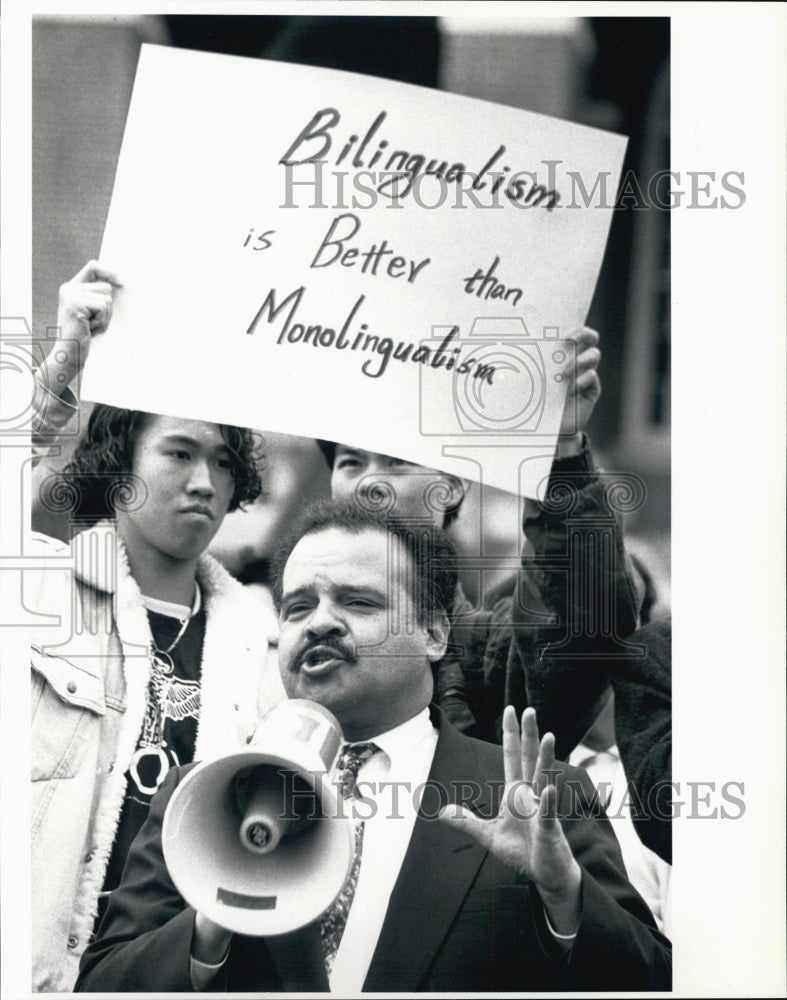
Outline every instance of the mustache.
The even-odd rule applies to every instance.
[[[318,648],[327,649],[334,653],[336,657],[351,662],[355,662],[355,652],[352,646],[333,636],[308,640],[301,645],[292,661],[291,670],[297,671],[311,651]]]

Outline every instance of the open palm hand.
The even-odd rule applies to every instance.
[[[581,873],[557,816],[557,793],[554,781],[555,774],[554,737],[548,733],[540,741],[534,709],[526,709],[522,718],[521,735],[513,707],[505,709],[503,721],[503,746],[505,786],[498,815],[490,820],[484,820],[463,807],[450,806],[442,811],[440,818],[468,833],[507,866],[534,882],[558,933],[574,933],[579,915]]]

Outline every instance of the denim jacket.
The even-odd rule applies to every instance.
[[[140,591],[129,571],[127,558],[111,524],[104,523],[75,536],[70,547],[45,536],[33,535],[32,548],[38,568],[25,574],[25,605],[41,617],[32,634],[32,864],[33,990],[52,992],[72,990],[81,956],[89,940],[124,798],[127,772],[142,726],[148,690],[150,631]],[[242,749],[263,713],[285,695],[276,665],[275,622],[264,607],[208,555],[199,560],[197,575],[207,612],[201,676],[201,710],[196,743],[196,758],[205,759]]]

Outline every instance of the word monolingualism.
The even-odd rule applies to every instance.
[[[248,335],[255,333],[259,323],[265,318],[269,324],[274,322],[287,305],[292,303],[283,321],[276,343],[309,344],[313,347],[332,347],[338,350],[369,351],[380,356],[379,360],[366,360],[361,366],[361,372],[371,378],[378,378],[383,375],[391,359],[403,362],[410,361],[437,369],[443,368],[447,374],[455,369],[458,375],[471,373],[474,378],[483,380],[492,385],[496,366],[483,364],[470,357],[457,364],[463,346],[450,345],[459,332],[456,325],[436,348],[399,341],[396,345],[391,337],[368,333],[368,323],[361,323],[353,338],[347,335],[365,299],[364,295],[359,296],[337,334],[336,329],[319,323],[307,325],[299,322],[293,322],[306,288],[302,285],[276,304],[276,289],[271,289],[247,330]],[[374,370],[375,362],[379,366]]]

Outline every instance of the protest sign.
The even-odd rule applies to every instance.
[[[100,256],[122,279],[109,332],[97,338],[84,375],[83,396],[115,405],[335,440],[396,456],[532,497],[548,472],[566,393],[560,373],[571,356],[570,334],[585,320],[601,262],[626,140],[621,136],[455,95],[344,72],[144,45],[141,55]]]

